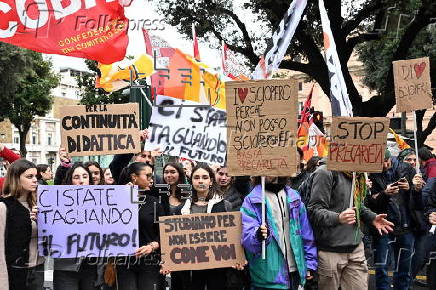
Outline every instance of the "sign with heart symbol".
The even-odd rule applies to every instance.
[[[416,77],[419,79],[422,75],[426,67],[426,63],[424,62],[420,63],[422,64],[416,64],[415,63],[414,68],[416,75]]]
[[[432,98],[430,74],[430,65],[428,57],[415,59],[395,61],[393,63],[394,78],[396,101],[396,112],[410,112],[418,110],[427,109],[432,107]]]
[[[248,88],[238,88],[238,95],[241,102],[242,103],[244,103],[246,96],[247,98],[248,92]]]
[[[226,82],[227,130],[227,162],[229,175],[236,176],[292,176],[296,171],[297,166],[296,155],[296,147],[298,86],[296,80],[288,80],[255,80]]]

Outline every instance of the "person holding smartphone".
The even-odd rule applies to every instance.
[[[414,245],[415,237],[413,231],[417,226],[417,222],[413,215],[413,210],[412,205],[422,202],[422,198],[419,192],[412,191],[413,169],[410,164],[403,162],[392,156],[387,149],[385,156],[384,164],[382,173],[378,173],[370,174],[369,178],[372,182],[371,192],[371,196],[366,199],[366,205],[373,211],[377,213],[387,213],[387,219],[394,224],[394,230],[390,235],[383,236],[373,233],[373,246],[375,250],[376,280],[376,285],[377,289],[390,289],[391,282],[388,276],[388,267],[393,255],[395,264],[393,276],[393,281],[394,289],[409,289],[412,281],[412,259],[414,252]]]

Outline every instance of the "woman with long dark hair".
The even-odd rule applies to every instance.
[[[37,176],[37,170],[36,165],[31,162],[24,159],[21,159],[14,162],[9,166],[3,188],[3,195],[0,199],[0,283],[4,289],[17,290],[35,289],[43,285],[29,285],[29,276],[32,270],[43,264],[43,258],[38,259],[37,244],[36,204]]]
[[[119,290],[148,290],[161,289],[160,263],[159,224],[154,220],[164,215],[164,211],[157,198],[151,194],[151,183],[153,176],[153,169],[150,164],[141,162],[134,162],[124,169],[119,179],[128,184],[139,186],[139,212],[138,216],[139,220],[139,248],[135,251],[135,256],[128,259],[127,264],[117,265],[117,285]]]
[[[181,210],[182,215],[186,214],[203,213],[211,213],[226,212],[231,210],[231,204],[222,198],[223,195],[218,186],[215,179],[215,175],[213,171],[209,166],[201,164],[196,166],[192,171],[192,194],[191,199],[186,200],[185,204]],[[207,288],[209,290],[227,289],[229,288],[227,276],[229,271],[234,270],[229,268],[217,268],[219,269],[200,270],[192,271],[192,284],[191,289],[196,290],[203,290]],[[243,269],[244,265],[235,265],[235,267],[241,270]]]
[[[95,283],[97,277],[97,265],[87,258],[54,258],[54,290],[96,290]],[[65,185],[93,185],[93,180],[90,171],[82,163],[78,162],[72,165],[67,171],[62,184]]]
[[[187,181],[184,170],[180,164],[171,162],[165,165],[163,169],[163,178],[164,184],[169,185],[169,196],[162,196],[162,202],[166,208],[166,214],[171,215],[180,214],[180,211],[184,204],[188,194],[183,192],[183,185],[187,184]]]
[[[37,175],[38,183],[42,185],[48,185],[48,181],[51,181],[53,178],[53,174],[51,169],[49,165],[45,164],[38,164],[37,167]]]
[[[105,183],[103,172],[103,170],[98,162],[94,161],[89,161],[85,163],[84,162],[84,166],[90,171],[94,186],[95,185],[104,185]]]

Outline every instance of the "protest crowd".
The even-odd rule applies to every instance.
[[[37,3],[0,0],[0,81],[4,81],[0,97],[1,111],[17,111],[15,116],[0,114],[0,121],[8,119],[13,125],[1,126],[15,132],[9,144],[1,131],[0,156],[7,174],[0,178],[0,290],[264,290],[268,289],[311,290],[411,290],[418,286],[436,290],[436,156],[427,139],[435,128],[436,112],[423,130],[424,115],[434,109],[435,99],[431,84],[430,64],[435,65],[430,24],[434,31],[435,2],[392,3],[388,1],[342,1],[315,1],[300,0],[282,1],[156,1],[167,14],[161,19],[184,33],[192,23],[193,56],[171,46],[163,37],[142,27],[138,37],[127,33],[134,22],[123,13],[133,2],[108,0],[44,1]],[[52,64],[36,52],[27,59],[26,50],[16,51],[13,45],[43,53],[85,58],[92,72],[74,73],[79,89],[73,102],[63,103],[46,118],[53,102],[50,91],[60,85],[64,97],[72,86],[42,79]],[[38,155],[51,164],[35,164],[27,159],[26,138],[36,116],[50,119],[50,126],[41,125],[39,129],[61,131],[52,145],[53,135],[46,135],[54,157],[58,149],[56,169],[46,153]],[[358,78],[375,83],[364,88],[378,93],[370,97],[361,95],[347,66],[355,51],[369,54],[372,78],[359,73]],[[201,59],[194,25],[212,47],[221,42],[221,68],[206,65],[208,58]],[[329,96],[329,125],[317,126],[312,101],[314,89]],[[379,25],[400,15],[395,38]],[[305,104],[298,102],[304,79],[314,80]],[[273,23],[278,24],[260,57],[256,54]],[[129,42],[140,42],[142,53],[132,56],[126,52]],[[386,42],[384,49],[375,46],[368,51],[361,45],[368,40]],[[388,116],[394,111],[402,116],[401,133]],[[353,20],[347,20],[340,8],[351,11],[361,5]],[[414,129],[407,133],[406,113],[413,114]],[[429,35],[424,35],[409,49],[418,33],[427,26]],[[410,17],[410,26],[400,28],[401,16]],[[48,99],[46,112],[34,94]],[[318,121],[323,120],[324,104],[318,105]],[[144,5],[138,14],[148,15],[151,6]],[[241,18],[231,9],[240,5]],[[20,142],[20,153],[9,147]],[[277,11],[286,12],[283,18],[276,18]],[[301,72],[305,77],[296,77],[291,71]],[[406,7],[415,14],[402,14]],[[260,22],[253,25],[256,13]],[[39,110],[29,114],[28,107]],[[45,146],[35,140],[32,145]]]
[[[408,147],[395,157],[388,150],[384,153],[383,172],[369,174],[368,179],[362,178],[365,200],[358,208],[349,206],[353,173],[327,170],[325,158],[313,157],[305,164],[302,153],[298,148],[299,171],[293,176],[286,177],[270,176],[265,177],[266,219],[262,225],[261,211],[262,187],[260,177],[230,177],[226,167],[183,159],[165,164],[161,173],[154,172],[154,162],[161,152],[142,151],[137,154],[116,154],[109,167],[104,169],[96,162],[73,162],[64,148],[59,151],[60,164],[53,177],[48,166],[33,164],[0,144],[0,153],[9,163],[6,177],[2,179],[2,196],[0,206],[0,245],[1,289],[12,289],[43,289],[44,277],[44,258],[38,254],[36,190],[39,185],[122,185],[137,186],[143,199],[137,208],[139,243],[135,252],[125,260],[120,257],[98,259],[88,258],[54,258],[53,289],[164,289],[168,287],[172,289],[296,289],[300,286],[306,289],[368,289],[368,267],[364,249],[373,249],[377,289],[389,289],[393,283],[395,289],[410,289],[417,274],[427,263],[429,289],[435,289],[436,263],[429,255],[436,250],[436,237],[427,234],[429,227],[436,224],[436,158],[425,146],[419,149],[418,154]],[[245,252],[246,261],[226,268],[174,271],[167,269],[161,259],[159,225],[154,219],[164,216],[180,216],[198,213],[209,214],[223,212],[241,212],[242,218],[241,244]],[[420,174],[416,174],[414,167],[418,159],[422,166]],[[391,265],[395,269],[392,281],[387,273]],[[147,131],[141,131],[141,140],[147,142]],[[262,258],[262,242],[266,244],[266,258]],[[185,190],[181,185],[190,185],[191,190]]]

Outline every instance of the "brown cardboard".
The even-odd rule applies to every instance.
[[[331,128],[331,140],[329,148],[329,153],[327,165],[328,170],[363,172],[382,172],[384,158],[386,147],[389,124],[389,118],[349,117],[333,117]]]
[[[176,271],[187,270],[198,270],[231,267],[237,264],[244,264],[245,257],[241,242],[242,225],[240,212],[226,212],[224,213],[198,214],[194,214],[178,216],[165,216],[159,218],[160,232],[160,244],[162,256],[163,268],[166,270]],[[206,240],[202,241],[203,236]]]
[[[227,161],[229,174],[233,176],[290,176],[296,171],[297,165],[296,157],[297,112],[298,87],[296,80],[252,80],[248,81],[238,81],[226,82],[227,130]]]
[[[86,156],[115,154],[136,153],[140,152],[139,121],[139,108],[138,103],[131,103],[127,104],[95,105],[87,106],[83,105],[67,106],[61,107],[61,147],[65,147],[70,156]]]
[[[428,57],[408,60],[394,61],[393,64],[394,77],[396,101],[396,112],[410,112],[418,110],[427,109],[432,107],[432,98],[430,74],[430,65]]]

